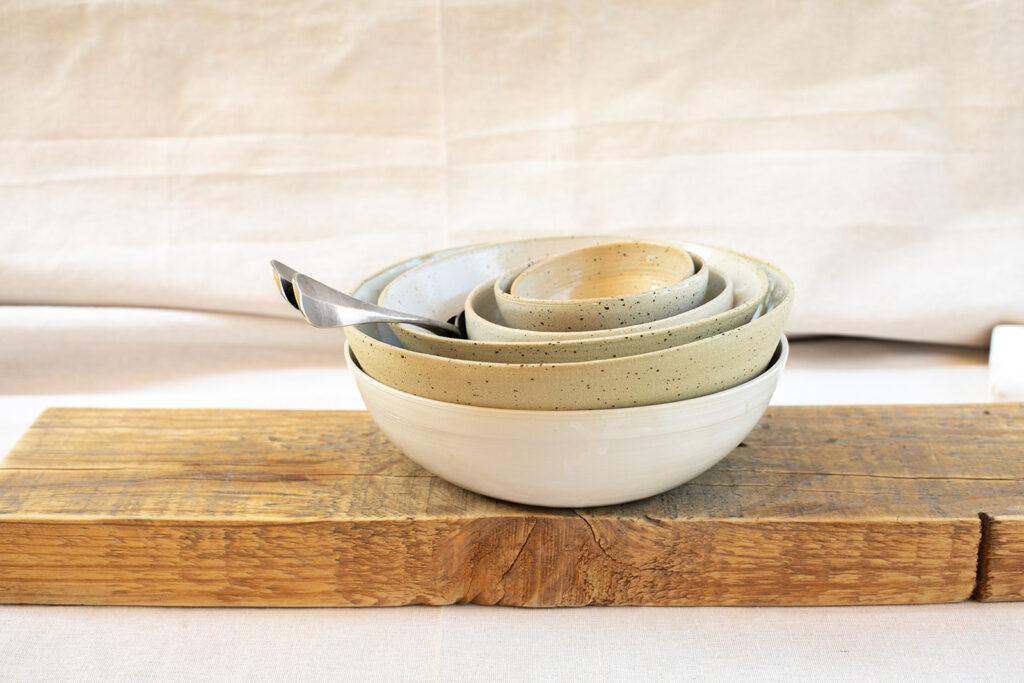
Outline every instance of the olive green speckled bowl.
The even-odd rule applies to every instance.
[[[508,263],[525,253],[542,251],[562,242],[560,237],[525,242],[490,244],[431,260],[395,279],[379,297],[379,304],[444,320],[466,307],[466,322],[471,339],[451,339],[412,325],[391,325],[392,329],[402,346],[410,350],[454,359],[518,363],[576,362],[644,353],[687,343],[728,330],[749,321],[763,303],[769,282],[761,268],[728,251],[693,243],[682,243],[702,263],[708,259],[734,283],[734,303],[729,307],[721,300],[680,315],[639,326],[610,330],[573,333],[520,330],[503,325],[485,276],[495,263]]]
[[[656,404],[710,394],[742,383],[765,369],[779,341],[793,302],[793,284],[784,273],[765,263],[735,253],[702,245],[694,245],[709,263],[713,262],[708,254],[716,252],[755,263],[768,277],[768,293],[763,306],[754,311],[754,320],[703,339],[637,355],[577,362],[525,363],[461,360],[409,350],[386,341],[387,335],[376,324],[345,328],[352,352],[368,375],[387,385],[412,394],[443,401],[486,407],[541,410],[576,410]],[[510,259],[512,263],[533,259],[560,240],[551,238],[471,247],[427,262],[473,260],[468,254],[490,253],[511,244],[528,253],[525,258]],[[391,278],[404,270],[402,263],[361,283],[355,295],[373,301]],[[490,277],[497,277],[503,265],[494,265]]]

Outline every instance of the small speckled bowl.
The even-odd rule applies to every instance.
[[[714,250],[753,262],[769,277],[768,296],[751,321],[732,329],[690,343],[641,354],[581,362],[511,363],[459,360],[413,351],[385,342],[376,324],[344,328],[353,353],[367,375],[386,385],[411,394],[446,402],[486,407],[526,410],[584,410],[658,404],[719,392],[753,378],[766,368],[781,336],[793,302],[793,284],[786,275],[771,265],[724,250]],[[482,245],[425,263],[423,267],[440,262],[482,258],[511,244],[530,245],[526,250],[545,250],[544,239],[523,242]],[[373,300],[384,286],[380,276],[374,276],[357,288],[356,295],[365,300]]]
[[[735,286],[733,282],[733,274],[737,277],[739,284],[740,300],[747,300],[757,288],[763,296],[767,280],[762,276],[763,286],[757,287],[759,269],[749,264],[737,262],[715,268],[706,265],[699,255],[692,253],[692,257],[699,271],[706,268],[708,276],[704,300],[700,305],[682,313],[640,324],[617,328],[567,332],[530,330],[520,329],[507,324],[498,308],[495,292],[497,288],[506,289],[515,272],[482,283],[468,295],[465,308],[467,332],[470,339],[478,341],[509,342],[566,341],[618,336],[667,329],[687,322],[709,318],[733,307]]]
[[[594,245],[549,256],[495,281],[494,296],[503,318],[509,326],[521,329],[566,332],[612,329],[645,323],[682,313],[700,305],[704,298],[708,277],[706,267],[695,271],[695,264],[689,253],[676,244],[637,240]]]
[[[735,287],[733,275],[726,268],[706,266],[701,257],[692,252],[692,257],[698,269],[705,268],[709,271],[704,301],[698,306],[683,313],[636,325],[618,328],[571,332],[524,330],[507,325],[498,308],[493,284],[508,277],[482,282],[467,298],[465,312],[466,325],[469,338],[477,341],[512,342],[564,341],[610,337],[667,329],[686,322],[708,318],[733,308]],[[743,272],[739,274],[741,299],[745,299],[749,293],[745,289],[745,282],[758,279],[759,269],[748,264],[743,264]]]

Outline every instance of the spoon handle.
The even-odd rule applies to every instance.
[[[373,323],[408,323],[434,330],[448,336],[462,337],[460,329],[454,325],[433,319],[392,310],[372,304],[334,289],[304,274],[296,274],[293,280],[294,292],[298,307],[307,321],[317,327],[337,327]]]

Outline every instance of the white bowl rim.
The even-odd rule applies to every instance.
[[[498,241],[475,243],[463,246],[442,248],[434,251],[410,257],[386,266],[375,272],[361,279],[345,293],[358,297],[357,292],[370,282],[396,269],[406,266],[401,275],[416,267],[434,259],[443,258],[464,251],[501,243]],[[377,301],[366,301],[376,306]],[[413,265],[406,265],[417,262]]]
[[[463,246],[437,250],[423,255],[414,256],[392,264],[363,279],[351,289],[353,293],[372,280],[383,275],[389,271],[411,262],[419,260],[420,262],[406,269],[392,280],[385,284],[380,294],[383,295],[393,282],[413,270],[419,268],[429,262],[447,258],[466,251],[499,246],[511,242],[527,242],[560,239],[602,239],[617,240],[623,236],[596,234],[588,234],[574,235],[542,235],[513,240],[494,240],[475,243]],[[717,248],[709,245],[693,242],[702,246]],[[371,302],[376,305],[379,301]]]
[[[637,406],[610,408],[566,410],[539,410],[484,407],[437,400],[409,393],[390,386],[372,377],[361,368],[346,339],[344,347],[345,359],[350,371],[387,393],[409,402],[435,408],[450,408],[459,412],[498,416],[570,416],[605,416],[633,414],[639,411],[655,412],[677,410],[681,405],[698,406],[719,401],[723,398],[768,381],[781,373],[788,359],[789,343],[786,335],[782,334],[768,366],[754,377],[744,382],[723,390],[683,400]]]

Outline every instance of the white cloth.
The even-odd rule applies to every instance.
[[[331,3],[267,0],[234,4],[211,0],[185,3],[28,0],[0,5],[0,249],[1,303],[59,303],[180,307],[290,316],[271,286],[267,260],[275,257],[330,282],[346,285],[390,262],[447,245],[527,235],[577,232],[626,233],[707,241],[765,257],[792,274],[798,289],[790,333],[841,333],[984,346],[994,323],[1024,322],[1024,223],[1024,6],[1011,0],[977,3],[883,0],[865,6],[788,0],[770,3],[679,2],[475,0]]]
[[[0,674],[17,681],[346,681],[396,683],[407,681],[672,681],[886,681],[913,682],[1017,681],[1024,667],[1024,610],[1020,604],[962,604],[903,607],[784,608],[588,608],[540,610],[469,606],[374,609],[243,609],[0,607]]]

